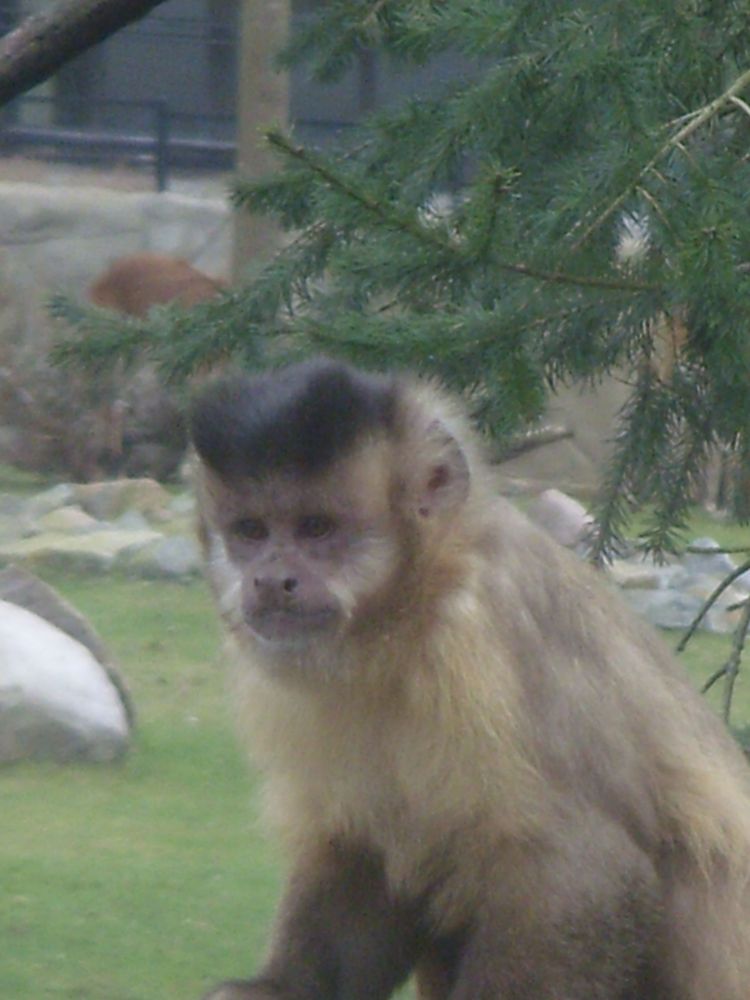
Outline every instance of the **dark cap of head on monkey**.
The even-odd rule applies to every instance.
[[[396,396],[394,379],[361,372],[341,363],[320,359],[255,376],[237,375],[222,379],[205,389],[194,402],[190,415],[190,433],[198,454],[215,471],[224,476],[259,476],[287,469],[312,474],[329,466],[335,459],[345,455],[365,434],[393,430]]]

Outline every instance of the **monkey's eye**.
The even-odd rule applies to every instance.
[[[312,515],[303,517],[298,523],[297,528],[297,536],[304,539],[321,539],[330,535],[333,531],[335,527],[335,523],[333,519],[325,515]]]
[[[240,518],[231,525],[231,533],[237,538],[242,541],[263,541],[269,536],[268,528],[263,520],[256,518]]]

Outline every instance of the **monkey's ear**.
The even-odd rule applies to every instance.
[[[461,506],[468,496],[470,481],[470,471],[466,456],[460,444],[441,422],[436,420],[428,427],[412,471],[414,488],[413,495],[416,502],[416,510],[420,517],[427,518],[454,510]]]

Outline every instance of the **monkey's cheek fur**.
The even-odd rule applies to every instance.
[[[318,639],[335,633],[340,623],[340,615],[336,608],[325,607],[311,610],[289,609],[257,610],[247,615],[245,620],[253,634],[264,643],[276,646],[300,646]]]

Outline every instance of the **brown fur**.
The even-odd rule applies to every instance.
[[[294,864],[268,962],[258,979],[220,986],[211,1000],[384,1000],[413,967],[425,1000],[744,1000],[750,996],[750,784],[745,760],[656,636],[626,610],[604,581],[528,523],[514,508],[496,497],[492,477],[459,410],[432,387],[404,382],[400,384],[396,432],[367,443],[310,483],[287,478],[227,483],[205,466],[199,471],[203,536],[212,583],[227,627],[235,674],[239,725],[266,777],[266,813],[287,841]],[[240,593],[253,569],[230,553],[229,525],[241,510],[272,518],[276,507],[316,510],[325,503],[343,517],[354,511],[362,549],[325,571],[343,614],[335,635],[280,650],[259,641],[245,621]],[[458,441],[468,472],[468,487],[450,449]]]
[[[144,317],[152,307],[174,301],[188,307],[215,297],[226,288],[225,282],[212,278],[190,265],[186,260],[167,255],[148,252],[141,252],[119,258],[112,263],[88,289],[88,298],[95,305],[138,317]]]
[[[168,255],[149,252],[139,252],[116,259],[88,288],[87,297],[92,304],[138,318],[144,318],[152,307],[174,302],[189,307],[216,297],[228,286],[220,279],[212,278],[190,265],[186,260]],[[104,438],[84,475],[86,479],[100,478],[106,471],[98,466],[106,459],[109,473],[113,464],[123,463],[127,405],[122,399],[114,398],[103,402],[96,415],[98,428]],[[169,399],[164,391],[155,386],[151,394],[157,398],[162,393],[165,407],[169,406]],[[121,375],[115,375],[113,389],[118,385],[123,389]]]

